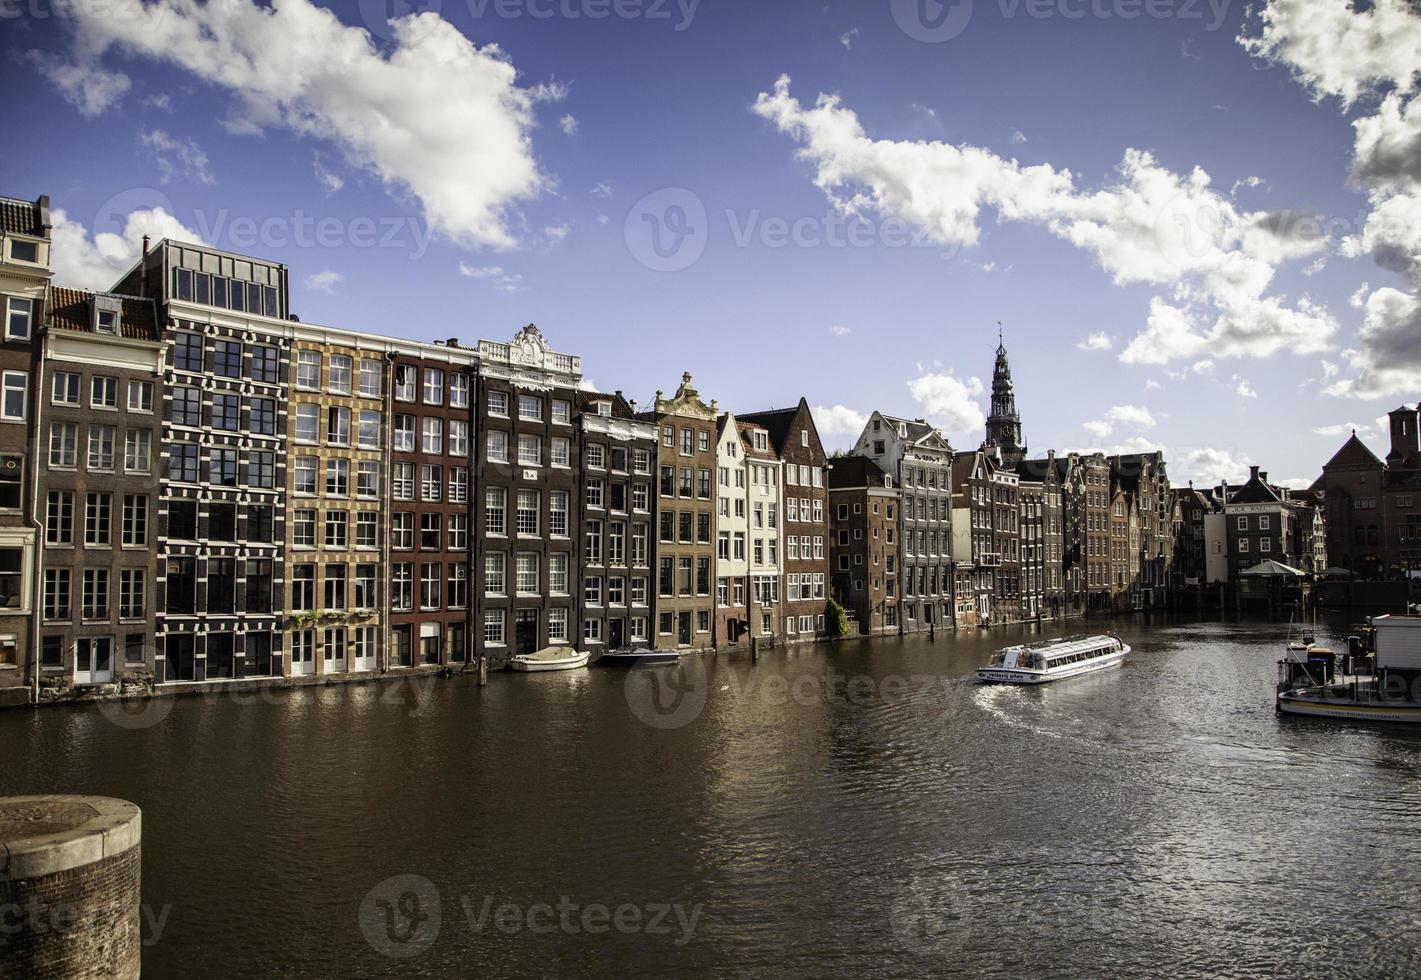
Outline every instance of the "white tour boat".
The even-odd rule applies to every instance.
[[[509,663],[510,670],[526,672],[539,672],[565,670],[585,667],[589,660],[589,652],[579,652],[574,649],[553,647],[531,654],[515,655]]]
[[[996,652],[988,665],[977,670],[979,679],[986,682],[1025,684],[1040,684],[1096,671],[1121,664],[1131,648],[1113,634],[1062,638],[1039,644],[1008,647]]]

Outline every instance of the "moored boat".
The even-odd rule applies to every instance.
[[[647,648],[625,648],[605,653],[594,662],[599,665],[610,667],[633,667],[666,665],[675,663],[680,659],[676,650],[659,650]]]
[[[1009,647],[997,651],[988,665],[977,670],[978,679],[986,682],[1021,684],[1040,684],[1093,672],[1119,665],[1130,652],[1130,647],[1113,634],[1103,634],[1094,636],[1061,638],[1044,643]]]
[[[1384,616],[1374,617],[1368,631],[1372,641],[1372,656],[1367,655],[1356,636],[1349,638],[1349,652],[1343,656],[1315,645],[1303,653],[1290,645],[1284,659],[1279,662],[1279,681],[1275,701],[1278,713],[1339,720],[1421,724],[1421,616]]]
[[[511,670],[525,672],[541,672],[574,669],[586,666],[589,659],[589,653],[565,648],[548,648],[533,654],[524,654],[513,657],[508,664]]]

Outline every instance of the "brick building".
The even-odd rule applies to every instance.
[[[1421,445],[1418,430],[1421,424],[1417,406],[1404,405],[1389,413],[1390,449],[1383,462],[1353,432],[1325,466],[1312,488],[1321,492],[1325,516],[1327,560],[1365,579],[1393,579],[1421,569]]]
[[[844,607],[858,632],[865,635],[898,633],[900,553],[898,533],[901,495],[894,482],[873,460],[862,456],[842,456],[829,460],[826,479],[829,518],[831,592],[835,600]]]
[[[158,476],[163,353],[153,301],[56,287],[52,291],[37,390],[41,403],[36,406],[48,447],[40,463],[34,516],[41,528],[39,697],[61,696],[69,687],[120,682],[149,685],[154,675]]]

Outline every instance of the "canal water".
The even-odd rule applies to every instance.
[[[680,667],[494,676],[482,691],[463,677],[154,702],[136,713],[94,706],[0,713],[0,793],[89,792],[131,799],[144,810],[144,977],[740,976],[869,977],[981,975],[1421,976],[1421,733],[1276,717],[1272,687],[1286,625],[1133,619],[1110,623],[1135,649],[1124,668],[1033,690],[974,685],[970,673],[997,647],[1044,630],[866,641],[698,661]]]

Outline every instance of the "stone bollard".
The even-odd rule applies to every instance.
[[[49,795],[0,798],[0,977],[53,978],[138,978],[140,971],[141,924],[140,919],[140,809],[132,803],[107,797]]]

